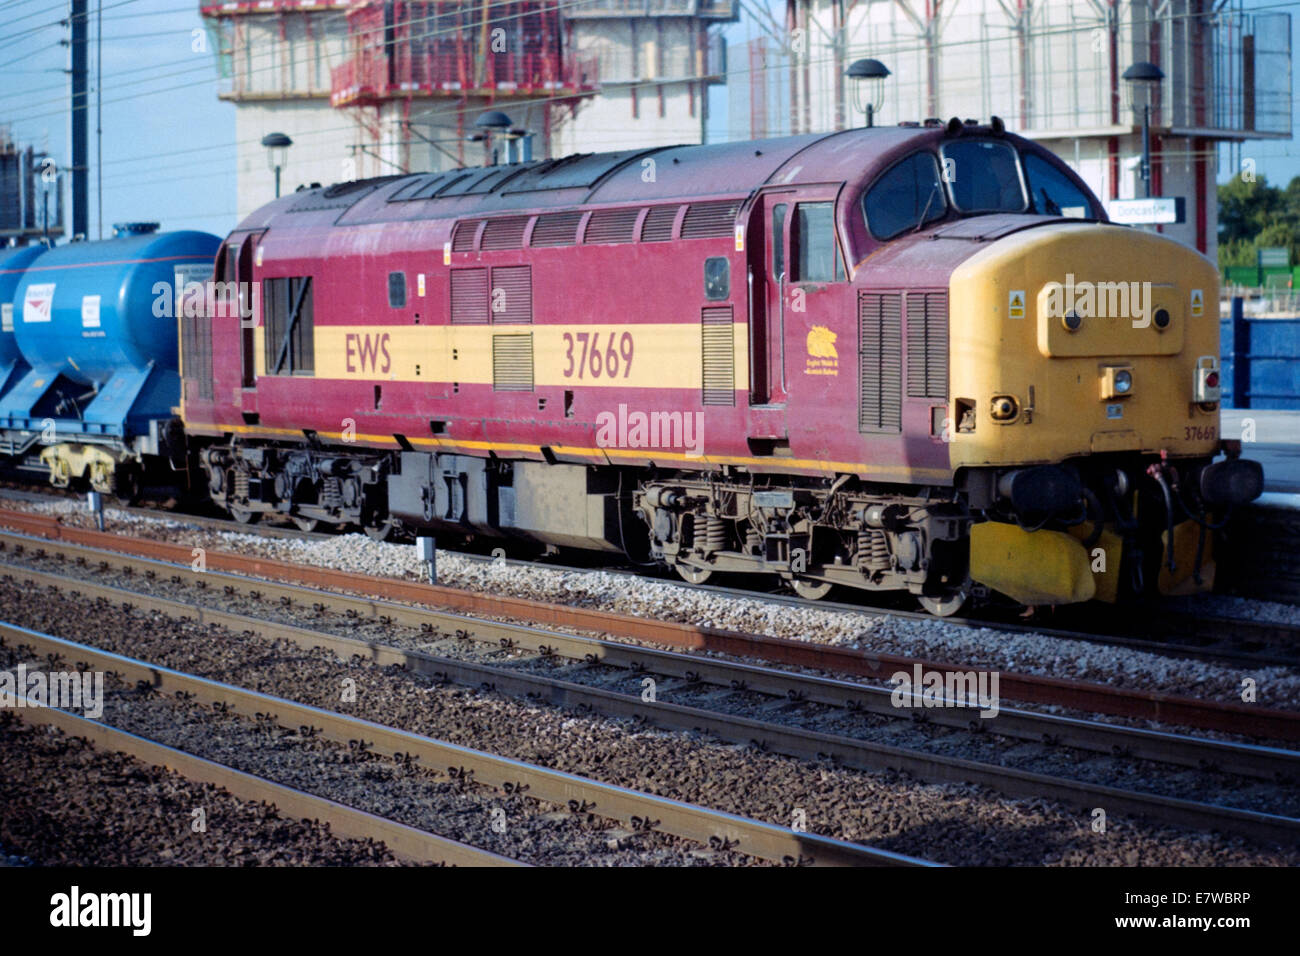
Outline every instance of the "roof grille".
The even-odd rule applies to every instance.
[[[737,201],[690,204],[682,224],[681,239],[719,238],[732,236],[735,219],[739,206]]]
[[[474,249],[475,240],[481,220],[467,220],[456,223],[452,243],[452,250],[456,252],[470,251]]]
[[[647,242],[671,241],[675,220],[681,207],[677,205],[651,207],[642,225],[641,241]]]
[[[522,247],[522,240],[529,220],[527,216],[493,218],[486,222],[480,242],[480,250],[488,250],[517,249]]]
[[[604,209],[593,212],[588,222],[584,237],[584,243],[617,243],[634,241],[636,221],[640,214],[640,209],[636,208]]]
[[[572,245],[576,243],[577,230],[583,215],[581,212],[563,212],[539,216],[531,237],[530,245],[534,247],[547,247]]]

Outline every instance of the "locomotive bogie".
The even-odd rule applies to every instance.
[[[918,491],[911,495],[875,495],[841,481],[821,487],[802,485],[764,486],[752,482],[689,479],[642,484],[635,504],[649,530],[652,555],[698,579],[702,573],[725,572],[772,574],[811,591],[826,584],[873,590],[905,590],[914,594],[943,595],[958,591],[966,581],[965,536],[970,521],[958,503]]]

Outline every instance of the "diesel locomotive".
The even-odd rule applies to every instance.
[[[219,244],[206,308],[180,314],[180,406],[191,466],[213,500],[242,522],[278,514],[302,526],[357,525],[378,539],[403,528],[615,553],[668,565],[694,583],[717,572],[777,575],[805,598],[822,598],[832,587],[909,592],[934,614],[952,614],[973,596],[1040,605],[1209,588],[1213,580],[1213,533],[1228,509],[1259,496],[1263,472],[1219,435],[1217,271],[1202,255],[1159,235],[1108,224],[1102,204],[1061,160],[994,120],[985,125],[955,120],[728,144],[653,148],[301,188],[261,208]]]

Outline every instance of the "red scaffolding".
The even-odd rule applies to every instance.
[[[376,105],[383,100],[418,97],[498,97],[579,95],[597,90],[597,59],[567,52],[571,38],[561,18],[558,0],[525,0],[503,3],[498,0],[476,2],[376,0],[355,5],[348,11],[349,57],[331,72],[331,102],[336,106]]]

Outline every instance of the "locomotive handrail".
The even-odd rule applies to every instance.
[[[747,308],[748,327],[747,332],[747,340],[749,355],[749,377],[750,405],[754,404],[754,399],[757,394],[756,389],[757,378],[756,373],[756,351],[754,341],[755,332],[754,325],[754,276],[752,266],[747,266],[747,291],[748,295]]]
[[[780,357],[780,380],[783,396],[787,395],[786,370],[786,357],[785,353],[786,347],[785,338],[786,338],[784,317],[785,313],[784,288],[785,274],[783,270],[778,276],[780,339],[781,344]]]

